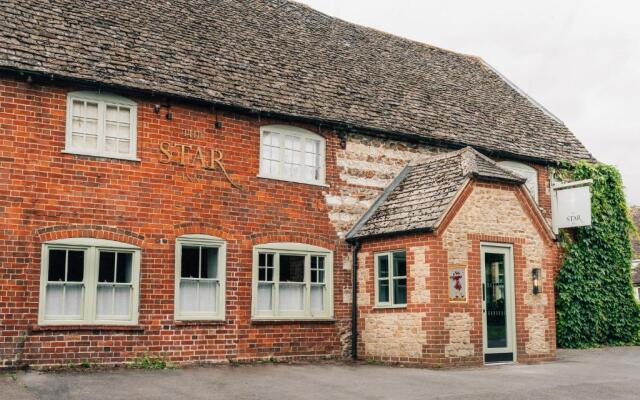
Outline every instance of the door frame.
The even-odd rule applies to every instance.
[[[517,345],[516,314],[515,299],[516,295],[515,288],[515,271],[513,245],[508,243],[486,242],[480,242],[481,282],[480,288],[481,294],[483,350],[483,363],[486,354],[505,353],[511,352],[513,355],[513,362],[517,361]],[[507,321],[507,348],[502,348],[497,350],[488,348],[487,343],[487,320],[484,288],[486,287],[485,254],[494,252],[500,254],[505,254],[505,276],[508,281],[506,285],[508,302],[506,302]]]

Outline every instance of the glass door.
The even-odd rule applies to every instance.
[[[513,271],[511,259],[511,248],[506,246],[482,245],[482,281],[484,336],[484,348],[485,362],[513,361],[514,344],[513,291]]]

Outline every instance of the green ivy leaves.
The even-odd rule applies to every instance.
[[[570,234],[565,232],[560,237],[561,245],[565,253],[562,266],[555,283],[556,293],[557,335],[558,346],[568,348],[583,348],[604,345],[618,345],[640,341],[640,308],[633,296],[630,278],[632,251],[629,234],[636,231],[631,222],[623,191],[621,176],[614,166],[579,162],[571,164],[564,164],[555,174],[563,180],[575,180],[592,179],[592,226],[577,228]]]

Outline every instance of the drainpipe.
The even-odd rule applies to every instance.
[[[352,255],[352,316],[351,351],[351,355],[353,360],[357,360],[357,354],[358,332],[357,321],[358,315],[357,308],[357,304],[358,262],[358,253],[360,246],[360,242],[356,240],[353,244]]]

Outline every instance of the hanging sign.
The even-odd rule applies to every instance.
[[[573,182],[556,184],[552,186],[552,219],[554,232],[557,233],[559,228],[571,228],[591,225],[591,196],[590,185],[593,180],[585,180]]]

